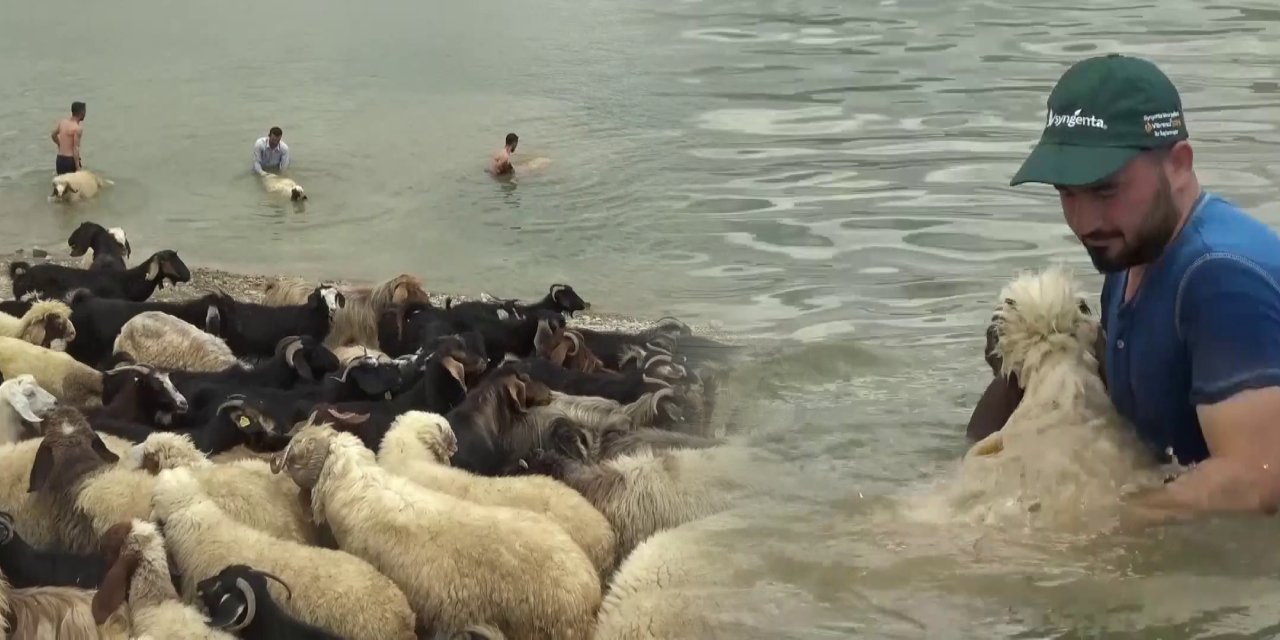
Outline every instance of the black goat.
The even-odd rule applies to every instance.
[[[210,625],[249,640],[263,639],[280,640],[341,640],[341,637],[324,629],[299,620],[279,607],[271,596],[266,579],[271,577],[286,590],[288,599],[292,597],[291,588],[277,576],[239,564],[227,566],[218,573],[197,583],[197,596],[210,613]]]
[[[345,297],[335,286],[323,285],[315,288],[303,305],[273,306],[237,301],[235,311],[238,327],[235,331],[225,329],[224,339],[235,354],[242,357],[250,356],[271,357],[281,339],[291,336],[304,336],[313,338],[318,342],[323,341],[329,332],[333,318],[337,311],[345,305]]]
[[[478,474],[490,476],[499,475],[530,453],[539,442],[540,436],[519,417],[535,406],[547,406],[552,399],[549,387],[505,365],[485,378],[477,387],[469,392],[463,402],[444,415],[454,431],[457,441],[457,448],[451,459],[452,466]]]
[[[157,288],[163,288],[165,282],[176,283],[189,282],[191,277],[189,269],[174,250],[164,250],[156,253],[135,267],[120,271],[108,270],[89,270],[49,263],[34,265],[21,261],[10,263],[9,271],[14,295],[20,298],[34,292],[48,298],[63,297],[77,289],[87,289],[99,297],[127,299],[140,302],[148,299]]]
[[[300,385],[318,392],[321,387],[316,383],[329,373],[340,369],[337,357],[314,338],[302,336],[289,336],[278,342],[271,358],[254,367],[237,364],[218,372],[169,372],[173,383],[187,398],[190,408],[180,425],[187,427],[200,427],[213,417],[215,407],[233,395],[268,390],[288,390]]]
[[[644,364],[642,369],[628,369],[622,372],[600,371],[589,373],[568,369],[543,358],[529,358],[507,362],[501,365],[526,374],[531,378],[545,384],[553,390],[572,395],[605,397],[627,405],[646,393],[670,387],[672,382],[686,380],[688,375],[684,367],[673,362],[671,356],[659,355],[651,358]]]
[[[445,414],[465,401],[468,387],[477,384],[488,369],[488,361],[482,350],[478,350],[462,336],[453,335],[440,337],[433,344],[433,350],[417,357],[413,366],[422,375],[413,386],[388,401],[375,401],[326,403],[315,407],[318,422],[333,422],[336,428],[353,433],[371,450],[377,451],[383,438],[394,420],[405,412],[416,410]]]
[[[29,299],[27,300],[12,300],[0,301],[0,311],[13,317],[20,318],[26,314],[34,304],[34,300]]]
[[[67,239],[71,257],[83,256],[88,250],[94,250],[93,258],[89,270],[112,270],[121,271],[126,269],[126,259],[131,253],[131,248],[126,237],[123,243],[105,228],[95,223],[86,221],[76,228]]]
[[[572,287],[566,284],[552,284],[547,295],[537,302],[531,303],[523,303],[513,299],[500,299],[462,302],[453,305],[451,298],[446,299],[446,310],[468,313],[477,312],[504,320],[511,319],[521,319],[539,311],[555,312],[572,318],[576,312],[590,309],[591,305],[583,300]]]
[[[77,554],[35,549],[25,542],[17,532],[13,516],[6,512],[0,512],[0,569],[13,588],[68,586],[94,590],[102,580],[107,569],[104,559],[98,554]]]
[[[553,328],[564,326],[564,317],[556,311],[537,310],[524,318],[506,320],[473,311],[448,310],[423,304],[417,304],[404,307],[405,325],[401,333],[403,343],[424,345],[444,335],[476,333],[482,340],[490,362],[495,366],[503,361],[508,353],[519,357],[526,357],[534,353],[536,336],[540,322],[546,322]]]
[[[96,296],[83,288],[68,296],[68,303],[72,310],[71,321],[77,329],[76,339],[67,346],[67,353],[79,361],[96,367],[112,354],[116,340],[125,324],[134,317],[148,311],[157,311],[176,317],[213,335],[232,334],[238,329],[237,304],[229,295],[219,292],[180,302],[141,302]]]

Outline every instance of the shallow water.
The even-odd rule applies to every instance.
[[[1106,50],[1151,56],[1181,87],[1202,181],[1273,224],[1280,222],[1277,116],[1280,112],[1280,12],[1269,2],[1009,2],[664,0],[640,3],[588,1],[345,4],[329,0],[158,6],[133,0],[79,6],[68,19],[58,4],[15,0],[0,22],[0,208],[0,251],[35,244],[60,250],[68,232],[84,218],[126,227],[137,254],[173,247],[192,265],[374,279],[412,270],[436,289],[534,297],[553,282],[567,281],[599,308],[634,315],[674,315],[774,341],[738,381],[761,405],[738,415],[753,439],[787,460],[780,507],[756,510],[751,526],[712,530],[727,555],[756,558],[739,586],[767,585],[798,608],[742,608],[762,637],[1087,637],[1170,638],[1275,636],[1280,587],[1274,523],[1217,522],[1152,532],[1143,537],[1018,541],[964,531],[923,530],[887,536],[870,515],[883,498],[949,472],[963,447],[963,425],[985,382],[981,335],[997,290],[1015,269],[1060,259],[1079,266],[1092,293],[1099,286],[1048,189],[1006,185],[1037,136],[1048,90],[1063,69],[1077,58]],[[83,158],[117,182],[97,203],[69,208],[45,202],[53,154],[48,129],[74,98],[89,102]],[[303,208],[267,203],[247,170],[252,142],[274,123],[282,126],[310,200]],[[516,159],[550,158],[548,165],[506,184],[485,177],[482,164],[509,129],[523,137]]]

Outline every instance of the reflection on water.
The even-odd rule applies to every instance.
[[[736,393],[752,402],[725,409],[741,437],[779,455],[779,492],[731,526],[706,525],[705,542],[747,568],[718,585],[739,602],[723,614],[741,637],[1084,637],[1181,638],[1223,633],[1275,635],[1280,589],[1272,523],[1215,522],[1129,535],[1110,533],[1060,539],[997,531],[891,526],[882,515],[901,495],[953,472],[965,421],[985,382],[980,339],[997,290],[1016,269],[1062,260],[1088,274],[1088,258],[1066,231],[1052,190],[1006,184],[1039,133],[1046,94],[1066,65],[1094,52],[1117,51],[1154,57],[1181,87],[1202,181],[1273,224],[1280,220],[1277,103],[1280,11],[1267,2],[1068,3],[986,0],[775,3],[762,0],[500,3],[377,3],[355,9],[334,1],[185,5],[160,18],[146,2],[86,4],[70,24],[55,5],[25,3],[0,24],[0,81],[9,91],[0,107],[0,248],[59,247],[80,220],[97,218],[128,229],[136,254],[176,247],[189,264],[373,279],[413,270],[437,290],[535,297],[551,282],[569,282],[599,309],[717,323],[765,344],[736,376]],[[84,156],[117,182],[99,201],[69,208],[48,203],[49,126],[72,95],[89,97]],[[268,204],[246,168],[252,141],[276,122],[284,128],[310,200],[303,209]],[[479,168],[509,130],[522,137],[518,157],[555,159],[536,174],[496,183]],[[245,16],[270,27],[281,47],[266,58]],[[96,54],[71,58],[46,38],[54,30]]]

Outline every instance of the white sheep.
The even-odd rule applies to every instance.
[[[0,445],[17,442],[31,435],[31,431],[23,422],[24,420],[37,426],[56,405],[56,398],[39,386],[34,377],[28,374],[24,374],[0,383]]]
[[[274,196],[286,197],[292,201],[300,201],[308,199],[302,186],[290,178],[270,173],[266,173],[261,176],[261,182],[268,193]]]
[[[16,338],[0,337],[0,376],[6,379],[25,374],[31,374],[41,387],[56,397],[62,403],[86,408],[101,407],[102,385],[102,373],[95,369],[76,360],[68,354],[41,347]]]
[[[396,417],[380,445],[377,457],[379,464],[389,471],[430,489],[481,505],[512,507],[542,514],[560,526],[588,556],[603,578],[611,572],[616,560],[616,536],[607,519],[578,492],[550,478],[538,476],[512,477],[487,477],[449,466],[449,461],[456,448],[456,437],[446,418],[434,412],[410,411]]]
[[[35,504],[47,507],[58,521],[57,538],[63,546],[81,553],[91,551],[102,534],[114,524],[136,518],[149,518],[156,477],[130,462],[138,458],[130,446],[123,457],[106,452],[99,439],[77,411],[59,408],[47,419],[48,427],[32,463],[29,480]],[[277,538],[311,544],[320,541],[320,534],[299,502],[297,489],[275,478],[264,463],[239,462],[234,464],[201,466],[193,472],[205,491],[235,519]]]
[[[758,466],[755,452],[750,448],[735,444],[723,444],[707,448],[689,449],[645,450],[594,463],[584,463],[553,452],[537,451],[528,461],[528,471],[549,475],[575,489],[604,514],[612,525],[618,537],[617,551],[619,559],[625,559],[636,545],[656,532],[722,511],[732,506],[736,499],[763,484],[765,479],[751,475]]]
[[[67,344],[75,340],[76,332],[71,319],[71,309],[63,302],[55,300],[36,300],[21,319],[0,312],[0,336],[19,339],[32,344],[58,351],[65,351]]]
[[[127,602],[131,635],[138,636],[149,634],[159,638],[178,638],[196,640],[234,640],[234,636],[208,626],[209,618],[196,609],[183,603],[172,583],[164,542],[155,524],[138,519],[119,524],[115,527],[129,529],[125,535],[103,537],[114,538],[111,543],[104,541],[104,552],[110,567],[92,601],[95,622],[100,625],[107,623],[108,616],[117,611]]]
[[[110,235],[120,244],[123,249],[122,257],[127,265],[128,260],[131,256],[131,248],[125,232],[121,227],[113,227],[107,230]],[[89,247],[84,254],[80,263],[81,268],[87,269],[91,267],[95,253],[93,248]]]
[[[1162,479],[1133,429],[1117,412],[1099,375],[1095,344],[1100,328],[1068,270],[1054,266],[1037,273],[1021,273],[1002,289],[992,322],[994,341],[989,359],[998,375],[988,393],[1004,393],[1006,377],[1022,389],[1022,397],[1000,429],[973,445],[963,461],[958,478],[948,480],[941,495],[950,505],[945,511],[976,522],[1055,523],[1061,525],[1083,525],[1085,514],[1117,506],[1127,489],[1159,485]]]
[[[150,365],[160,369],[172,371],[208,372],[222,371],[240,362],[222,338],[213,335],[175,316],[159,311],[147,311],[131,318],[123,326],[113,345],[113,353],[128,353],[134,362]]]
[[[299,486],[310,490],[316,522],[327,522],[340,548],[369,561],[404,590],[424,626],[430,629],[459,629],[474,623],[492,624],[508,636],[531,639],[588,639],[601,598],[600,578],[590,560],[561,527],[540,514],[512,508],[478,505],[422,486],[379,468],[373,454],[353,434],[336,432],[327,426],[306,426],[296,434],[272,468],[284,467]]]
[[[166,545],[182,576],[182,592],[188,600],[194,596],[196,585],[229,565],[244,564],[279,577],[292,587],[292,598],[275,582],[268,587],[279,607],[299,619],[352,640],[411,640],[416,638],[414,616],[404,593],[389,579],[365,561],[345,552],[283,541],[235,521],[204,492],[191,470],[180,468],[161,471],[153,495],[154,516],[161,522]]]
[[[97,195],[101,187],[113,185],[114,183],[90,170],[82,169],[74,172],[56,175],[52,180],[52,191],[50,195],[51,199],[67,202],[73,202],[90,199]]]

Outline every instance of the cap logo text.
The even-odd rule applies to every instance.
[[[1143,115],[1143,127],[1146,134],[1158,137],[1176,136],[1184,126],[1181,111],[1166,112]]]
[[[1105,120],[1096,116],[1090,115],[1085,116],[1081,115],[1083,108],[1075,110],[1072,114],[1059,114],[1049,109],[1046,123],[1046,127],[1053,127],[1064,126],[1071,128],[1078,126],[1088,127],[1106,130],[1107,126]]]

